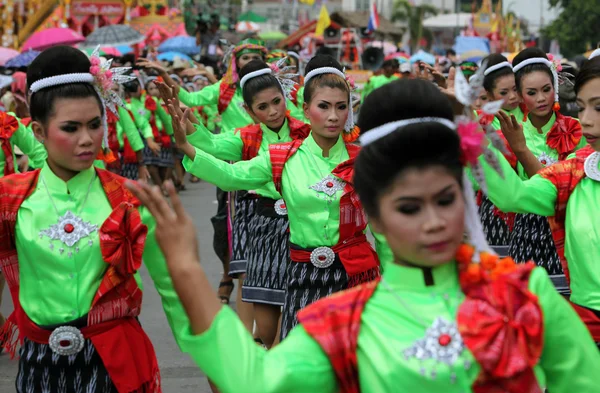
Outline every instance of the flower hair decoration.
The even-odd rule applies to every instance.
[[[246,74],[240,81],[240,87],[243,89],[246,84],[250,79],[263,75],[273,75],[279,83],[285,96],[286,100],[292,100],[292,91],[296,90],[293,78],[297,77],[299,74],[290,72],[295,68],[291,66],[285,66],[287,58],[283,58],[278,61],[269,65],[269,67],[263,68]]]
[[[107,111],[110,110],[118,119],[118,106],[124,106],[124,103],[119,95],[112,89],[115,84],[120,85],[135,79],[135,76],[123,75],[130,70],[130,67],[125,67],[111,68],[112,60],[107,61],[99,57],[99,45],[93,52],[90,58],[91,67],[88,73],[74,73],[57,75],[41,79],[33,83],[30,87],[30,95],[49,87],[67,84],[78,83],[87,83],[93,86],[101,101],[103,106],[104,146],[108,147],[108,118]]]

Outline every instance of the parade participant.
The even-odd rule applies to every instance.
[[[37,139],[44,142],[49,157],[41,170],[8,176],[0,180],[0,264],[12,296],[14,311],[0,334],[8,350],[14,354],[18,340],[21,345],[16,390],[36,392],[157,392],[161,390],[159,369],[152,344],[137,319],[142,305],[141,277],[137,272],[143,260],[161,297],[168,321],[177,339],[189,323],[172,285],[163,256],[155,243],[154,220],[123,185],[125,179],[92,166],[107,134],[105,110],[114,110],[121,102],[110,91],[112,84],[125,78],[117,68],[110,73],[107,65],[88,58],[83,52],[71,47],[57,46],[42,52],[30,65],[27,78],[33,130]]]
[[[527,119],[523,122],[512,114],[508,115],[501,111],[498,115],[503,119],[503,124],[514,125],[523,131],[527,148],[525,150],[519,140],[515,140],[512,136],[517,134],[507,129],[502,131],[518,161],[516,169],[520,178],[524,180],[534,175],[541,168],[565,159],[569,155],[585,145],[586,141],[582,136],[581,126],[577,120],[563,115],[559,111],[557,94],[558,84],[558,72],[557,65],[549,60],[544,52],[538,48],[527,48],[518,54],[513,61],[513,68],[518,92],[525,105]],[[533,214],[520,214],[515,217],[514,228],[511,234],[509,253],[518,262],[532,261],[545,268],[558,287],[567,288],[563,270],[551,234],[548,218]],[[533,155],[525,154],[528,150]]]
[[[160,95],[156,77],[151,77],[147,79],[146,88],[146,95],[142,99],[144,106],[144,110],[143,115],[147,120],[151,127],[154,138],[160,146],[160,152],[159,156],[152,155],[147,163],[152,180],[156,185],[162,185],[165,180],[172,178],[174,165],[171,140],[173,135],[172,122],[171,118],[162,106],[159,100]],[[143,110],[139,107],[140,115]]]
[[[583,324],[565,300],[555,292],[544,270],[532,264],[517,265],[510,259],[500,259],[488,252],[477,253],[463,242],[465,228],[476,246],[486,249],[469,183],[463,175],[463,157],[476,158],[482,145],[466,143],[473,123],[454,126],[452,106],[433,84],[420,80],[403,80],[383,86],[365,100],[360,120],[362,149],[356,163],[355,184],[373,225],[386,236],[396,260],[385,269],[382,279],[320,300],[299,313],[301,324],[277,347],[267,352],[256,346],[230,309],[222,306],[211,295],[210,285],[199,260],[196,236],[191,219],[170,187],[174,208],[170,207],[158,188],[132,185],[132,190],[152,211],[158,223],[157,238],[164,250],[175,286],[190,317],[192,327],[185,348],[221,392],[324,392],[378,392],[452,393],[473,392],[542,393],[544,388],[557,393],[596,391],[600,356]]]
[[[256,322],[257,334],[269,349],[275,340],[282,306],[284,305],[286,285],[286,270],[289,263],[289,237],[287,213],[283,199],[273,183],[269,183],[247,195],[248,201],[254,214],[248,218],[247,243],[247,264],[235,264],[235,257],[230,264],[230,275],[246,273],[243,283],[242,300],[254,304],[254,318]],[[286,108],[286,99],[293,85],[288,68],[281,62],[270,67],[262,61],[256,60],[247,64],[240,73],[241,83],[246,110],[257,122],[237,130],[233,133],[214,135],[202,126],[198,124],[187,137],[192,145],[219,159],[230,161],[250,160],[259,155],[269,155],[269,145],[306,138],[310,132],[310,126],[290,116]]]
[[[243,102],[242,91],[239,85],[239,77],[238,72],[248,63],[253,60],[264,60],[267,53],[264,42],[256,39],[247,39],[242,41],[233,49],[226,74],[220,82],[206,87],[199,92],[189,93],[183,89],[179,89],[179,100],[188,107],[216,105],[222,120],[222,130],[229,132],[252,123],[252,119],[243,108]],[[158,71],[168,85],[173,86],[173,80],[159,64],[140,58],[138,65]]]
[[[367,82],[364,87],[361,96],[361,102],[364,102],[364,99],[373,91],[378,88],[399,78],[396,74],[399,69],[399,63],[397,59],[391,59],[385,61],[382,66],[382,73],[376,76],[372,76]]]
[[[516,119],[522,120],[524,116],[519,104],[521,100],[517,91],[513,69],[511,64],[502,54],[491,54],[482,61],[486,66],[483,82],[484,91],[487,96],[487,102],[492,102],[502,100],[503,104],[501,110],[510,115],[514,115]],[[481,191],[478,191],[479,209],[481,219],[488,242],[503,254],[508,256],[508,247],[510,240],[510,233],[514,224],[514,214],[506,214],[498,210]],[[492,115],[487,115],[479,109],[478,114],[484,126],[488,121],[495,130],[500,130],[500,119]],[[517,160],[513,153],[507,156],[516,168]]]
[[[553,238],[557,248],[561,266],[569,281],[571,293],[570,299],[575,309],[589,328],[596,342],[600,344],[600,271],[596,263],[599,251],[597,235],[594,229],[594,220],[599,214],[596,203],[599,180],[598,158],[600,149],[600,125],[597,108],[597,92],[600,85],[600,57],[585,64],[578,75],[575,86],[583,135],[590,145],[577,151],[574,158],[555,163],[545,168],[540,165],[538,174],[526,180],[507,170],[503,179],[496,176],[487,167],[488,190],[490,199],[504,212],[531,213],[553,218],[551,225]],[[531,155],[530,160],[535,160],[535,156],[528,143],[525,131],[518,127],[512,127],[514,138],[513,149],[524,151],[523,155]],[[501,160],[503,167],[509,167],[507,160]]]
[[[252,160],[239,162],[232,165],[214,158],[200,149],[194,148],[186,139],[185,131],[179,130],[174,118],[174,129],[177,142],[186,155],[184,165],[189,172],[225,190],[262,188],[273,182],[277,191],[282,195],[289,218],[291,258],[287,271],[287,285],[281,331],[282,339],[297,323],[296,312],[309,304],[327,295],[372,279],[379,275],[379,262],[364,233],[367,223],[360,204],[352,185],[353,163],[360,147],[350,143],[356,136],[350,109],[350,89],[340,64],[331,56],[315,56],[307,66],[304,112],[311,123],[311,133],[307,138],[270,146],[268,154],[259,155]]]
[[[29,157],[31,167],[36,168],[41,168],[47,156],[43,144],[37,141],[31,131],[21,122],[16,117],[4,112],[0,112],[0,141],[1,145],[0,154],[0,178],[18,172],[17,160],[15,154],[15,148],[18,147],[23,153]]]

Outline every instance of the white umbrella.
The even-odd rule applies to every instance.
[[[240,33],[257,32],[261,29],[258,23],[247,21],[242,21],[237,23],[236,27],[236,31]]]

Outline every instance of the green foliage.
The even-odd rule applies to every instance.
[[[394,21],[399,21],[407,23],[410,34],[411,40],[410,42],[411,50],[414,53],[421,39],[424,38],[431,44],[433,35],[429,29],[423,28],[422,24],[423,20],[431,16],[437,15],[439,11],[436,7],[429,5],[413,6],[409,0],[395,0],[391,20]]]
[[[562,54],[568,57],[583,53],[589,48],[596,48],[600,40],[600,0],[550,0],[551,5],[556,6],[561,6],[562,10],[558,18],[545,28],[543,32],[548,38],[557,39],[561,47]]]

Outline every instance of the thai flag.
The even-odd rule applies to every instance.
[[[370,15],[368,24],[367,29],[368,32],[372,32],[378,29],[379,27],[379,16],[377,11],[377,7],[375,2],[374,0],[371,4],[370,11]]]

